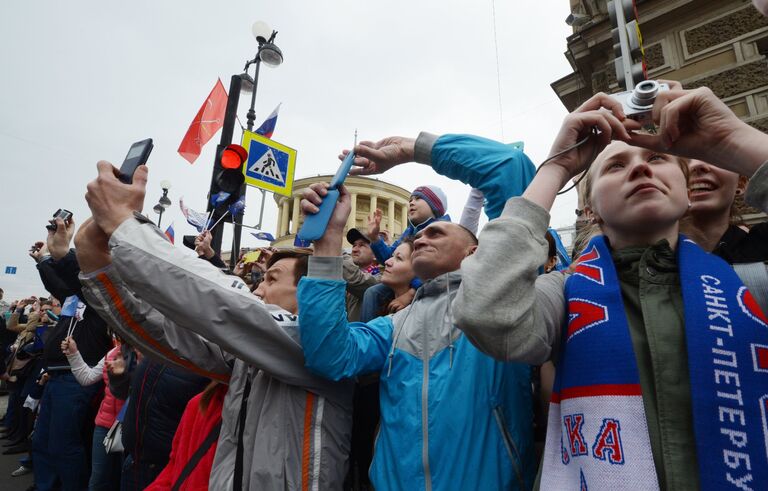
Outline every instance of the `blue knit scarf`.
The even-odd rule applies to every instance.
[[[651,451],[638,371],[616,271],[605,239],[598,235],[587,246],[565,288],[569,319],[564,334],[551,405],[542,479],[542,489],[658,489],[658,481]],[[730,266],[719,258],[706,252],[681,235],[677,253],[684,304],[684,314],[695,436],[701,488],[705,490],[738,489],[768,489],[768,321]]]

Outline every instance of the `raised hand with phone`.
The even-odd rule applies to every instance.
[[[341,191],[344,182],[354,163],[355,155],[354,151],[348,153],[344,158],[336,173],[329,184],[324,189],[323,199],[316,203],[316,209],[311,214],[307,214],[303,224],[297,235],[299,239],[313,241],[319,240],[322,236],[331,218],[336,202],[341,196]],[[355,146],[357,138],[357,132],[355,132]]]
[[[320,237],[314,240],[314,256],[329,256],[333,257],[341,255],[344,234],[343,230],[351,211],[351,196],[343,185],[335,189],[331,189],[328,183],[315,183],[305,190],[301,202],[301,209],[305,217],[305,222],[325,207],[328,213],[326,224]]]
[[[91,209],[94,221],[108,236],[122,223],[133,215],[134,211],[142,211],[146,188],[148,172],[145,164],[153,147],[151,138],[132,144],[120,170],[116,169],[110,162],[104,161],[97,162],[98,177],[87,185],[86,201]]]

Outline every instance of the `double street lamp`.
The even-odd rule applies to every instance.
[[[161,226],[162,215],[166,209],[170,207],[172,203],[168,197],[168,192],[171,187],[171,183],[167,180],[163,180],[160,184],[163,191],[163,193],[158,202],[153,208],[153,211],[159,215],[157,227]]]
[[[255,116],[255,101],[260,67],[262,63],[270,67],[279,66],[283,61],[282,51],[274,43],[277,33],[264,22],[258,21],[252,27],[253,34],[258,44],[258,48],[255,58],[247,61],[244,68],[244,73],[232,76],[230,83],[229,93],[219,146],[216,153],[217,161],[222,151],[232,142],[234,126],[237,115],[237,108],[241,92],[251,92],[251,98],[249,110],[247,114],[247,130],[253,131]],[[235,225],[231,252],[230,267],[233,268],[239,252],[242,230],[241,226]],[[211,245],[217,254],[221,252],[222,228],[217,228],[211,231],[212,235]],[[209,197],[215,193],[217,165],[215,161]],[[262,199],[258,228],[261,228],[266,192],[261,189]],[[242,210],[238,215],[230,217],[234,224],[242,223],[243,215]],[[242,183],[238,196],[244,196],[246,189],[246,184]],[[253,79],[247,72],[251,65],[255,65],[255,69]],[[209,201],[208,210],[210,211],[214,208]],[[228,216],[226,221],[230,221]]]

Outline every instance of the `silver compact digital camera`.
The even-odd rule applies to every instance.
[[[620,102],[621,102],[625,115],[630,118],[640,122],[645,129],[655,129],[651,111],[657,95],[661,92],[669,90],[669,85],[652,80],[646,80],[637,84],[633,90],[611,95]]]

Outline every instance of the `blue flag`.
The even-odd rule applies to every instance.
[[[66,298],[61,310],[61,316],[74,317],[77,311],[79,300],[80,302],[78,295],[73,295]]]
[[[223,191],[221,191],[211,196],[211,200],[210,201],[212,206],[216,207],[223,203],[224,202],[229,198],[231,194]]]
[[[231,204],[228,208],[230,213],[233,217],[243,212],[245,207],[245,195],[243,195],[235,202]]]
[[[251,235],[260,240],[270,241],[270,242],[275,240],[275,239],[272,235],[272,234],[265,232],[251,232]]]

